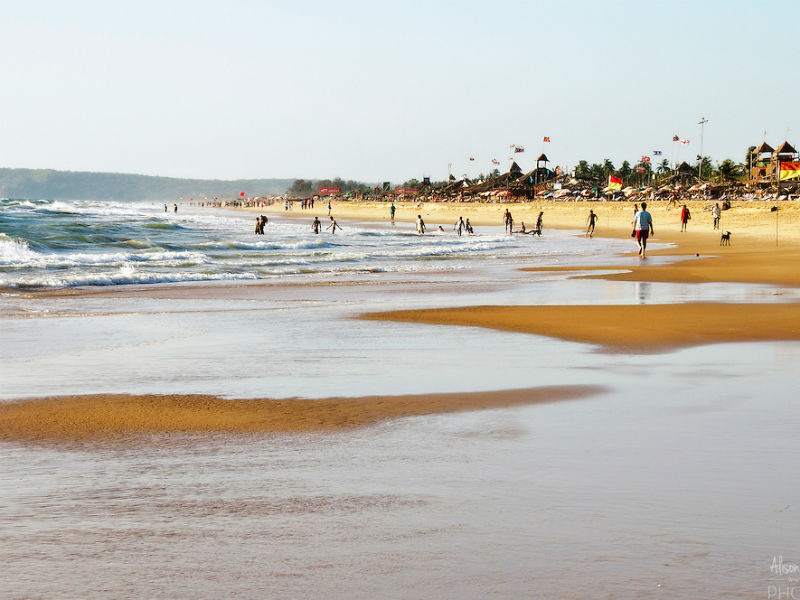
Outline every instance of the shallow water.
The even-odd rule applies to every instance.
[[[468,328],[357,321],[349,318],[367,310],[477,304],[648,303],[699,301],[778,302],[797,300],[797,291],[756,285],[635,283],[571,279],[564,273],[516,271],[546,260],[561,264],[606,264],[614,246],[560,232],[532,241],[548,255],[520,254],[509,246],[492,259],[448,258],[466,268],[441,268],[439,258],[391,271],[301,276],[298,281],[327,280],[334,285],[112,286],[114,294],[44,295],[12,290],[0,300],[0,398],[97,392],[214,393],[232,397],[304,397],[499,389],[570,383],[604,384],[609,393],[582,401],[395,420],[372,427],[328,434],[156,436],[129,446],[42,447],[0,443],[0,597],[403,598],[768,597],[773,555],[796,564],[800,485],[794,471],[800,410],[795,401],[800,343],[718,344],[653,355],[606,354],[590,346],[535,336]]]

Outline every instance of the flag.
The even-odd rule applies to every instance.
[[[779,177],[780,181],[800,178],[800,162],[780,162],[780,173]]]
[[[675,142],[680,141],[679,135],[675,134],[672,141]]]
[[[654,150],[653,152],[653,156],[660,156],[662,155],[662,151],[658,150]]]
[[[641,158],[641,162],[644,163],[649,163],[651,160],[649,156],[642,156]]]
[[[550,142],[550,137],[548,136],[546,136],[543,138],[543,142],[548,143]]]
[[[475,161],[475,158],[473,157],[469,157],[469,161]]]
[[[499,161],[495,158],[494,157],[491,161],[492,164],[498,166],[496,165],[500,165],[500,161]]]
[[[524,152],[524,147],[519,146],[515,146],[514,148],[514,152],[516,153],[520,153]]]
[[[686,145],[690,143],[691,142],[687,139],[682,139],[681,138],[680,143]]]
[[[608,189],[613,190],[621,190],[622,186],[622,179],[618,177],[611,175],[609,179]]]

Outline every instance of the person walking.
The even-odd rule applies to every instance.
[[[390,207],[390,215],[391,221],[393,224],[395,220],[395,216],[396,208],[393,202],[392,203]]]
[[[719,230],[719,225],[721,213],[721,209],[720,208],[719,203],[715,203],[715,204],[711,209],[713,220],[713,230]]]
[[[595,229],[595,225],[598,218],[596,214],[591,209],[588,217],[587,230],[586,234],[591,238]]]
[[[646,210],[647,204],[643,202],[640,209],[636,214],[634,218],[634,236],[639,247],[639,255],[644,258],[646,254],[646,250],[647,240],[650,234],[654,235],[653,223],[651,214]]]

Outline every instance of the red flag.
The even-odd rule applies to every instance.
[[[240,192],[240,196],[243,197],[245,195],[244,192]]]
[[[550,138],[549,136],[545,136],[543,140],[543,142],[548,143],[550,142]]]
[[[679,136],[676,133],[673,137],[673,142],[676,142],[680,140]]]

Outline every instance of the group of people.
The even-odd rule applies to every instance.
[[[325,229],[331,229],[331,234],[335,234],[337,229],[342,230],[342,229],[335,220],[333,216],[329,216],[330,224]],[[314,234],[319,234],[321,230],[321,223],[317,216],[312,222],[311,229]]]
[[[315,198],[311,197],[312,198],[304,199],[300,200],[301,210],[312,209],[314,208]],[[295,200],[284,199],[284,205],[285,211],[293,210]]]
[[[510,234],[516,233],[528,235],[537,235],[541,236],[543,227],[543,211],[539,212],[535,228],[531,229],[526,228],[524,221],[520,222],[520,229],[514,231],[513,227],[514,221],[509,209],[506,209],[504,216],[504,227],[506,232]]]

